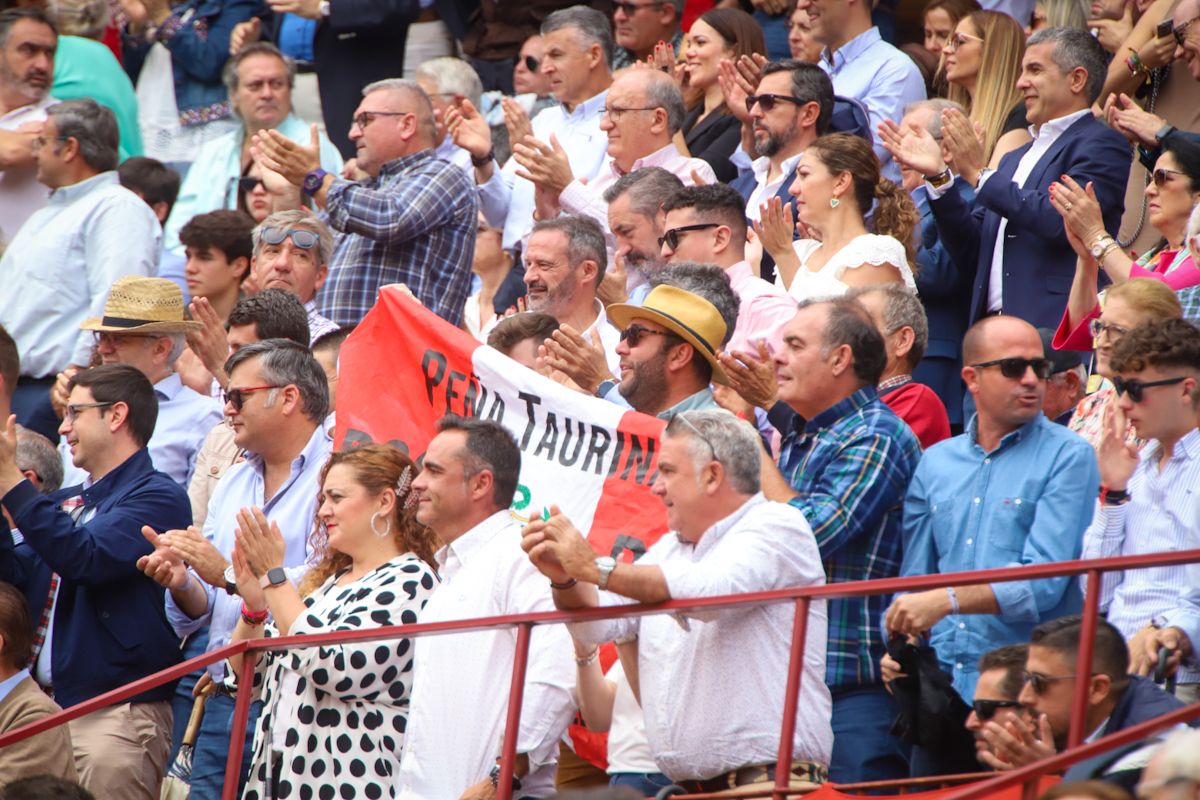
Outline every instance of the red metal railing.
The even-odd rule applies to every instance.
[[[857,581],[708,598],[675,600],[660,604],[599,608],[568,612],[545,612],[320,634],[239,641],[187,661],[0,736],[0,748],[138,694],[223,659],[241,659],[237,669],[240,687],[250,687],[258,651],[369,641],[517,626],[513,673],[502,749],[498,799],[511,800],[511,781],[531,630],[537,625],[675,612],[753,606],[789,601],[795,605],[793,633],[774,788],[760,794],[779,800],[796,793],[787,786],[803,665],[809,605],[814,598],[843,598],[960,586],[1086,575],[1088,580],[1076,674],[1090,674],[1103,574],[1111,572],[1200,562],[1200,549],[1185,551],[869,581]],[[1034,765],[962,789],[952,800],[973,800],[1018,783],[1032,788],[1039,776],[1190,717],[1200,716],[1200,706],[1192,706],[1080,748],[1086,705],[1086,681],[1079,681],[1073,700],[1068,750]],[[251,692],[238,691],[222,800],[236,798]]]

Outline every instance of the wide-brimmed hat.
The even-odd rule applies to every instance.
[[[170,279],[138,276],[127,276],[119,279],[112,285],[104,310],[104,317],[86,319],[79,327],[85,330],[119,333],[184,333],[202,329],[201,323],[185,320],[182,290]]]
[[[655,322],[671,330],[693,346],[712,366],[712,381],[728,386],[728,377],[717,359],[717,354],[722,347],[726,332],[726,325],[718,310],[712,303],[697,295],[674,286],[659,285],[649,292],[641,306],[630,304],[612,304],[607,309],[608,318],[619,328],[625,329],[633,318],[641,318]]]

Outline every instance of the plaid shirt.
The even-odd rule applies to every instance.
[[[875,388],[866,386],[805,423],[798,416],[783,441],[778,466],[799,496],[790,502],[804,513],[817,539],[829,583],[892,577],[899,575],[902,556],[902,505],[907,486],[921,456],[920,444],[908,426],[879,400]],[[831,689],[849,689],[879,682],[878,663],[886,651],[881,622],[890,596],[830,600],[826,680]]]
[[[328,189],[326,210],[331,226],[341,233],[335,244],[327,281],[318,294],[318,311],[340,326],[357,324],[376,301],[378,289],[385,284],[404,283],[427,308],[453,324],[460,324],[469,287],[477,226],[478,194],[462,168],[435,158],[432,150],[425,150],[384,164],[378,177],[359,183],[336,178]]]

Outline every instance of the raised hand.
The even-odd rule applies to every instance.
[[[1109,489],[1120,491],[1125,489],[1139,462],[1140,458],[1137,446],[1127,441],[1129,424],[1118,403],[1110,401],[1105,408],[1101,438],[1097,448],[1097,455],[1101,484]]]
[[[551,134],[549,144],[541,142],[529,136],[519,143],[514,139],[513,156],[522,169],[516,171],[517,175],[543,187],[557,197],[574,179],[567,154],[555,135]]]
[[[228,384],[228,377],[224,370],[224,364],[230,354],[228,339],[224,326],[208,299],[204,297],[195,297],[189,305],[189,311],[193,320],[199,322],[203,327],[198,330],[187,332],[186,338],[189,349],[207,372],[217,379],[219,385],[224,389]],[[193,386],[196,391],[201,390]]]
[[[260,508],[242,508],[237,515],[237,527],[235,534],[238,548],[246,560],[248,566],[255,576],[261,578],[269,569],[283,566],[286,550],[286,545],[276,522],[267,520]]]
[[[777,402],[778,385],[775,376],[775,369],[769,348],[765,341],[759,340],[755,345],[756,353],[752,354],[744,351],[724,352],[717,356],[729,379],[731,388],[751,406],[768,410]]]
[[[174,530],[165,532],[160,538],[162,542],[189,564],[202,579],[211,586],[223,586],[224,571],[228,563],[221,553],[194,525],[184,530]]]
[[[252,157],[265,167],[278,173],[291,184],[298,186],[302,185],[305,177],[308,173],[320,167],[320,151],[318,130],[315,124],[310,127],[310,143],[303,145],[288,138],[274,129],[265,129],[255,134],[250,149]]]
[[[262,29],[260,17],[254,17],[235,25],[230,36],[230,54],[234,55],[249,44],[259,41]]]
[[[517,101],[507,97],[501,99],[501,104],[504,115],[504,122],[509,134],[509,142],[515,144],[533,135],[531,120],[523,105]]]
[[[484,159],[490,151],[493,145],[491,130],[486,120],[470,100],[463,97],[445,111],[445,121],[448,132],[454,144],[466,150],[476,159]]]
[[[568,325],[563,325],[539,346],[538,355],[550,367],[561,372],[570,378],[584,391],[590,394],[594,394],[602,382],[613,378],[603,347],[598,344],[594,344]],[[599,336],[592,335],[593,341],[599,342]]]
[[[948,109],[942,112],[943,130],[943,145],[960,176],[973,186],[978,183],[979,173],[986,165],[986,159],[982,128],[975,125],[961,112],[956,109]],[[908,135],[915,135],[916,131],[910,131]]]
[[[878,127],[879,141],[897,162],[927,177],[931,177],[944,172],[945,162],[940,145],[925,128],[901,130],[897,124],[890,120],[884,120]]]
[[[1063,175],[1060,181],[1052,183],[1049,188],[1050,203],[1062,217],[1065,227],[1075,234],[1081,242],[1089,247],[1100,237],[1105,234],[1102,212],[1092,182],[1082,187],[1068,175]]]
[[[150,526],[143,526],[142,534],[155,549],[151,554],[140,557],[135,564],[137,568],[161,586],[168,589],[183,589],[189,581],[187,568],[181,555],[167,544]]]

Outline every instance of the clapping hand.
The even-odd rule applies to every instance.
[[[277,523],[267,519],[260,508],[242,508],[237,515],[237,527],[235,534],[238,549],[244,558],[248,567],[255,577],[261,578],[269,569],[283,566],[286,550],[286,546]]]
[[[1074,234],[1082,244],[1088,247],[1106,232],[1100,207],[1092,182],[1088,182],[1086,187],[1080,187],[1078,183],[1068,175],[1063,175],[1060,182],[1053,182],[1049,188],[1050,203],[1063,218],[1064,226]]]
[[[230,348],[225,327],[207,297],[195,297],[189,305],[189,311],[193,320],[199,322],[203,327],[185,334],[188,347],[208,372],[217,379],[219,385],[223,388],[228,385],[228,377],[224,371],[224,365],[230,354]]]
[[[509,142],[514,145],[533,135],[532,126],[530,118],[523,105],[517,100],[506,97],[500,101],[504,116],[504,123],[509,134]]]
[[[188,583],[188,572],[182,556],[170,546],[164,538],[160,536],[149,526],[143,526],[142,534],[155,549],[151,554],[140,557],[135,564],[137,568],[161,586],[168,589],[183,589]]]
[[[563,325],[538,347],[539,361],[571,378],[580,389],[589,394],[594,394],[602,382],[613,377],[602,345],[591,343],[600,339],[594,334],[591,342],[569,325]]]
[[[1143,110],[1127,94],[1110,95],[1104,106],[1104,116],[1109,125],[1132,142],[1149,147],[1155,147],[1159,144],[1156,135],[1166,123],[1163,118]]]
[[[1043,714],[1036,720],[1037,730],[1016,716],[1002,724],[994,720],[990,720],[984,724],[981,732],[990,749],[980,751],[979,758],[983,763],[998,771],[1006,771],[1025,766],[1053,755],[1057,752],[1048,718]]]
[[[574,179],[567,154],[555,135],[551,134],[550,143],[546,144],[528,136],[522,141],[513,140],[513,157],[521,168],[516,171],[517,175],[542,187],[557,197]]]
[[[962,112],[956,109],[947,109],[942,113],[943,129],[943,143],[948,158],[943,159],[954,163],[957,173],[973,187],[977,184],[981,170],[986,166],[986,158],[984,148],[984,133],[982,127],[976,123],[972,123]],[[911,131],[909,135],[915,135],[917,131]]]
[[[877,128],[880,142],[898,163],[927,177],[938,175],[946,169],[941,146],[923,126],[919,128],[910,128],[903,130],[892,120],[884,120]]]
[[[182,558],[186,564],[190,565],[203,580],[211,586],[224,586],[224,571],[228,563],[217,548],[194,525],[184,530],[173,530],[165,532],[159,539]]]
[[[308,145],[303,145],[290,139],[274,129],[264,129],[254,135],[250,151],[253,158],[263,166],[278,173],[292,185],[301,186],[307,174],[320,167],[320,144],[318,128],[314,123],[310,129],[310,141]]]
[[[470,100],[463,98],[445,111],[445,122],[447,130],[454,144],[470,153],[476,160],[485,158],[492,148],[492,137],[491,130],[486,120]]]
[[[722,352],[717,356],[727,375],[732,389],[750,405],[757,408],[770,409],[777,401],[778,385],[775,375],[775,366],[767,343],[762,339],[755,343],[756,353],[752,354],[744,351]]]

